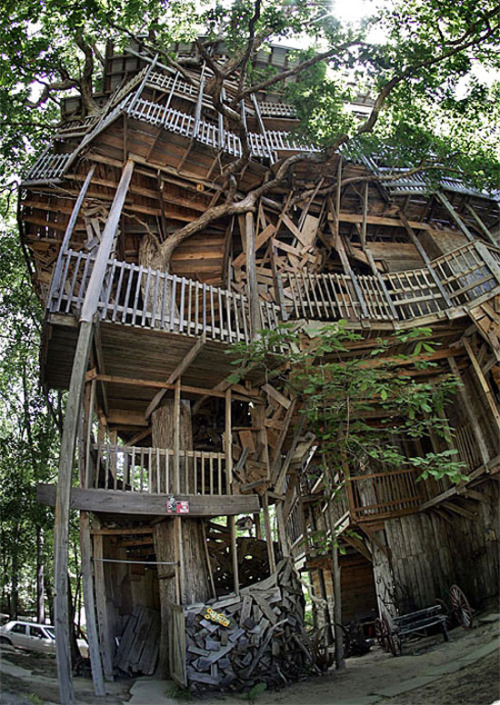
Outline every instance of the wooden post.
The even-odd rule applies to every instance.
[[[342,619],[341,586],[341,571],[338,558],[338,540],[335,531],[335,521],[330,505],[328,509],[332,545],[331,549],[332,567],[332,574],[334,598],[334,623],[335,645],[335,664],[337,669],[341,669],[345,668],[344,650],[343,640]]]
[[[239,576],[238,559],[237,548],[236,525],[236,520],[234,515],[229,517],[228,518],[230,527],[231,545],[231,552],[233,572],[234,586],[234,591],[237,596],[240,594],[239,589]]]
[[[266,540],[267,547],[270,572],[272,575],[276,570],[276,563],[275,559],[273,541],[270,521],[269,516],[268,496],[267,492],[263,495],[262,500],[264,519],[264,528]]]
[[[100,653],[96,617],[91,556],[91,546],[89,516],[87,512],[80,511],[80,529],[81,563],[85,611],[86,619],[87,637],[89,645],[89,652],[94,690],[96,696],[105,696],[106,692],[105,689],[101,657]]]
[[[113,643],[111,637],[108,611],[107,606],[106,590],[104,570],[104,563],[101,559],[104,557],[103,546],[103,536],[100,532],[93,535],[93,547],[95,588],[96,604],[96,608],[98,620],[98,630],[103,669],[105,677],[109,680],[113,680]],[[94,521],[99,529],[101,524],[95,517]]]
[[[174,457],[174,476],[173,480],[174,494],[178,494],[180,491],[180,460],[179,456],[180,448],[180,412],[181,390],[181,378],[179,377],[176,382],[176,385],[174,393],[174,417],[173,421],[174,427],[174,441],[173,445]]]
[[[226,462],[226,472],[227,494],[232,494],[233,473],[232,472],[232,425],[231,402],[232,396],[230,387],[225,391],[225,434],[224,439]]]
[[[67,249],[80,211],[96,167],[96,165],[92,165],[82,186],[79,194],[74,206],[69,220],[66,229],[60,248],[56,265],[52,277],[50,290],[47,302],[49,308],[54,291],[59,284],[59,278],[61,273],[63,256]]]
[[[368,200],[368,182],[365,182],[363,192],[362,216],[361,237],[361,243],[363,250],[366,246],[367,224]]]
[[[279,500],[276,504],[276,512],[278,532],[282,551],[283,557],[290,557],[290,548],[287,536],[283,507],[283,502]]]
[[[256,337],[261,329],[260,312],[256,271],[255,232],[254,221],[252,212],[247,212],[245,216],[245,230],[246,252],[247,281],[249,302],[251,336],[253,340]]]
[[[56,500],[54,542],[54,602],[57,668],[61,702],[70,705],[74,705],[75,699],[71,670],[71,666],[67,579],[68,559],[70,496],[76,443],[85,377],[93,335],[93,319],[96,312],[109,257],[134,166],[133,162],[128,162],[123,171],[109,214],[82,308],[79,333],[73,363],[61,444]]]
[[[468,394],[461,385],[458,391],[463,408],[468,418],[477,443],[482,462],[485,466],[489,462],[490,458],[487,444],[480,425],[478,422],[475,412],[472,406]],[[448,357],[448,361],[453,375],[463,383],[459,369],[455,360],[453,357]]]

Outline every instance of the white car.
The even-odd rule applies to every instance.
[[[10,621],[0,628],[0,644],[7,644],[19,648],[41,652],[55,654],[56,650],[54,626],[50,625],[39,624],[21,621]],[[77,642],[82,657],[88,658],[88,643],[83,639],[78,639]]]

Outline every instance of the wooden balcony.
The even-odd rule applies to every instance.
[[[102,444],[96,444],[92,447],[95,454],[95,463],[87,462],[84,484],[85,489],[100,489],[149,494],[153,493],[193,495],[232,495],[231,480],[227,472],[226,457],[224,453],[190,450],[179,450],[177,459],[173,449]],[[92,466],[98,470],[92,472]]]
[[[375,473],[357,476],[352,476],[347,479],[347,494],[352,518],[355,523],[371,521],[405,514],[417,511],[422,501],[422,496],[416,480],[418,473],[413,469],[403,469],[380,473]]]
[[[250,328],[249,305],[246,296],[188,279],[149,268],[116,260],[110,260],[98,304],[99,317],[102,321],[195,337],[203,334],[211,340],[229,344],[241,341],[250,342]],[[95,259],[89,254],[68,250],[63,255],[53,277],[47,306],[50,313],[78,313],[84,301]],[[260,301],[261,324],[263,328],[275,328],[279,323],[279,307],[268,302]]]
[[[285,293],[286,309],[290,317],[323,320],[336,320],[343,318],[353,321],[388,322],[397,320],[400,324],[415,325],[465,313],[466,309],[485,301],[500,290],[500,249],[483,243],[471,242],[430,262],[428,267],[412,270],[386,273],[379,276],[371,275],[312,274],[303,271],[291,274],[283,278],[283,288]]]

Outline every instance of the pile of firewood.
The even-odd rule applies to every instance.
[[[303,629],[304,600],[300,582],[290,559],[283,559],[278,564],[276,573],[257,584],[241,589],[239,597],[233,594],[223,598],[209,601],[205,606],[196,605],[186,608],[186,633],[187,681],[191,691],[197,694],[210,690],[248,691],[260,682],[275,687],[283,686],[314,670],[313,661]]]

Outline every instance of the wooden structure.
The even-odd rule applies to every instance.
[[[19,204],[21,235],[35,287],[46,309],[41,355],[42,381],[48,387],[69,389],[58,484],[39,488],[39,500],[56,506],[56,618],[59,674],[67,703],[72,701],[66,634],[67,525],[70,508],[80,510],[87,617],[95,689],[100,694],[115,672],[148,673],[154,668],[156,636],[152,610],[161,615],[158,664],[182,685],[239,688],[280,675],[283,683],[298,673],[285,652],[308,654],[286,631],[303,620],[297,578],[289,559],[311,574],[315,594],[330,604],[332,595],[329,559],[316,553],[309,536],[325,522],[321,477],[309,480],[315,439],[298,421],[297,403],[255,374],[245,385],[230,384],[231,346],[283,321],[330,321],[342,318],[364,335],[347,355],[367,354],[380,334],[426,324],[441,345],[431,356],[436,377],[450,370],[464,382],[460,403],[449,409],[448,420],[471,479],[459,486],[433,481],[417,483],[414,469],[339,474],[337,529],[348,543],[352,582],[342,587],[349,593],[361,573],[361,602],[382,608],[409,584],[417,601],[424,603],[460,569],[467,575],[458,580],[476,600],[495,590],[496,550],[500,359],[500,263],[498,202],[449,178],[430,194],[423,176],[391,172],[373,159],[339,156],[334,166],[296,164],[285,182],[259,200],[253,212],[220,217],[175,248],[166,267],[155,266],[155,253],[181,228],[224,199],[219,171],[242,153],[239,137],[215,109],[209,89],[210,68],[201,61],[180,73],[132,47],[124,55],[108,52],[98,115],[85,116],[76,97],[63,103],[61,126],[52,144],[24,177]],[[293,110],[277,93],[243,103],[252,157],[238,185],[243,194],[256,186],[272,165],[285,156],[315,150],[291,136],[298,123]],[[285,48],[256,58],[281,68],[288,59]],[[206,606],[232,620],[230,630],[203,617]],[[244,563],[254,552],[263,557],[264,575]],[[357,525],[363,538],[354,540],[344,531]],[[374,182],[352,180],[370,174],[380,178]],[[77,439],[78,477],[72,472]],[[476,555],[474,577],[466,565]],[[445,441],[435,438],[431,445],[439,451]],[[180,59],[194,48],[178,47]],[[228,97],[236,90],[229,80],[225,88]],[[406,447],[408,455],[427,450]]]

